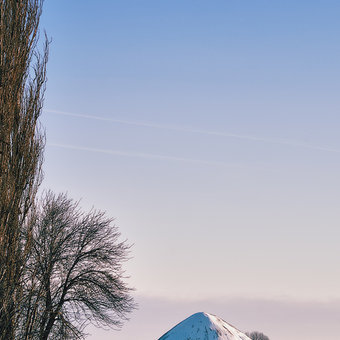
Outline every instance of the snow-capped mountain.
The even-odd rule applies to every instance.
[[[207,313],[201,312],[192,315],[174,327],[157,340],[250,340],[250,338],[234,327],[216,316]]]

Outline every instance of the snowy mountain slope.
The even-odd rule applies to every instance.
[[[201,312],[194,314],[183,321],[174,327],[157,340],[250,340],[250,338],[240,331],[231,325],[216,316],[206,313]]]

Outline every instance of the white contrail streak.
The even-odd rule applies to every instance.
[[[82,151],[98,153],[113,155],[118,156],[143,158],[146,159],[153,159],[173,161],[193,163],[197,163],[209,165],[235,166],[236,164],[229,163],[225,162],[215,161],[210,161],[204,160],[179,157],[162,155],[145,153],[138,153],[115,150],[104,149],[87,147],[78,146],[65,144],[55,143],[49,143],[46,145],[53,147]]]
[[[188,127],[184,127],[169,125],[165,125],[153,123],[133,121],[122,120],[118,119],[95,116],[91,115],[80,114],[55,110],[44,109],[45,112],[74,117],[110,122],[127,125],[160,129],[184,132],[218,136],[232,138],[247,140],[272,144],[284,145],[288,146],[304,148],[321,151],[325,151],[329,152],[340,153],[339,149],[330,148],[321,146],[307,144],[302,142],[288,140],[282,139],[269,139],[260,137],[238,134],[208,130],[201,129]]]

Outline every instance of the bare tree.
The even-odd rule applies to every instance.
[[[23,311],[20,339],[80,339],[84,337],[84,329],[87,324],[94,323],[100,326],[120,327],[134,307],[133,300],[130,295],[131,289],[125,284],[122,269],[122,263],[126,260],[129,247],[126,243],[118,240],[120,235],[116,226],[102,212],[94,211],[85,214],[79,210],[78,205],[64,195],[56,196],[48,191],[37,214],[33,229],[33,250],[28,267],[26,283],[26,307]]]
[[[255,340],[269,340],[269,337],[268,337],[262,333],[261,332],[253,331],[255,332],[247,333],[246,334],[250,339]]]
[[[47,41],[44,50],[41,55],[37,52],[38,30],[39,22],[42,6],[42,0],[0,0],[0,339],[10,340],[14,338],[14,331],[17,320],[20,302],[22,297],[21,290],[21,281],[24,265],[30,246],[30,240],[21,238],[22,232],[21,227],[34,202],[36,192],[41,179],[41,167],[43,155],[44,137],[37,125],[42,107],[43,95],[46,78],[46,67],[48,51]]]

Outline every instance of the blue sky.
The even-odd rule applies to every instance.
[[[132,258],[126,265],[129,280],[151,321],[156,301],[164,306],[164,299],[178,300],[184,317],[192,311],[191,306],[198,300],[257,299],[287,301],[293,310],[295,303],[326,303],[340,299],[339,243],[340,153],[339,125],[340,51],[339,1],[323,1],[82,1],[46,0],[41,25],[52,39],[46,96],[42,121],[47,133],[44,188],[68,192],[69,196],[82,200],[83,209],[95,207],[114,217],[123,237],[133,243]],[[130,340],[137,338],[134,328],[127,326],[119,335],[119,339]],[[171,307],[163,317],[164,333],[174,317]],[[270,330],[277,340],[288,339],[280,330],[280,324],[275,322],[276,328]],[[237,321],[248,330],[247,319]],[[310,316],[301,313],[301,322]],[[300,333],[290,339],[302,339]],[[320,329],[327,326],[320,321]]]

